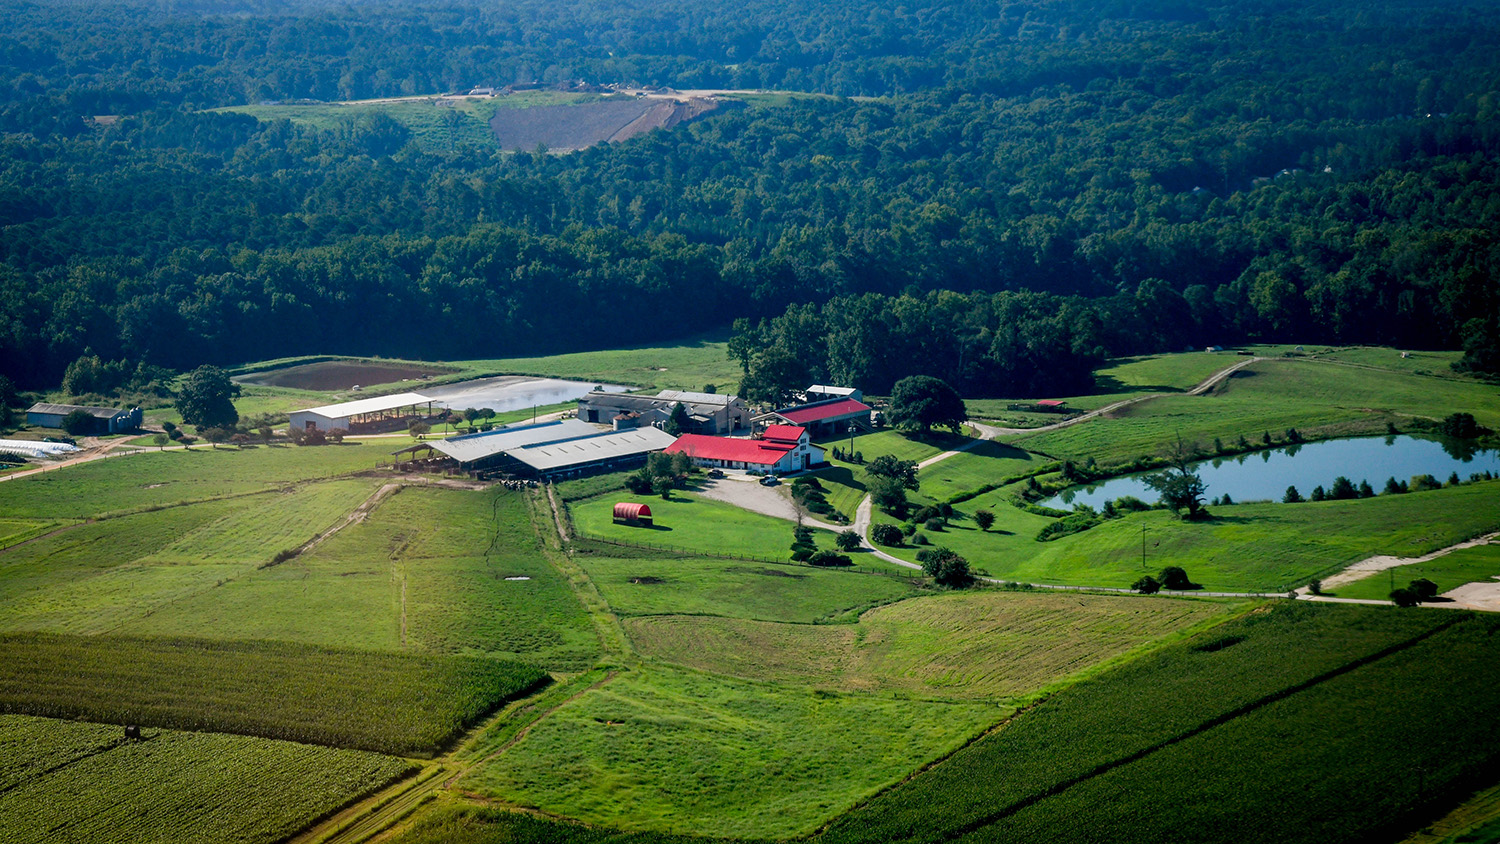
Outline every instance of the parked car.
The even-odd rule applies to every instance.
[[[724,472],[719,469],[715,468],[708,471],[707,477],[711,479],[721,479],[725,477]]]
[[[768,475],[760,479],[759,484],[766,486],[776,486],[781,483],[780,479],[774,475]]]

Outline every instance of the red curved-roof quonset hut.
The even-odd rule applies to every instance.
[[[650,525],[652,521],[652,514],[648,505],[637,503],[620,502],[614,505],[612,518],[616,521],[636,522]]]

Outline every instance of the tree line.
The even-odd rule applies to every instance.
[[[1500,18],[1484,4],[1252,4],[1099,3],[1051,2],[953,8],[922,4],[692,6],[669,22],[655,8],[522,3],[481,10],[458,4],[248,2],[230,6],[145,6],[126,0],[81,16],[74,4],[3,4],[15,24],[0,61],[0,283],[0,367],[24,386],[56,384],[81,356],[178,370],[314,351],[445,357],[560,351],[668,339],[744,318],[767,326],[815,317],[838,347],[807,360],[887,383],[922,370],[986,394],[1062,393],[1082,366],[1101,357],[1263,339],[1465,349],[1468,368],[1500,372],[1500,301],[1492,282],[1499,262]],[[401,123],[379,114],[325,129],[200,110],[201,106],[283,99],[386,95],[574,76],[672,84],[761,85],[881,97],[757,104],[631,141],[563,155],[423,147]]]

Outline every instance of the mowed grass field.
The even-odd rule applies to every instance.
[[[878,563],[895,576],[882,576],[804,566],[773,565],[721,559],[622,553],[627,550],[597,545],[587,553],[575,553],[575,561],[582,566],[616,614],[620,616],[686,614],[804,623],[851,619],[850,615],[872,606],[917,594],[919,580],[906,576],[920,574],[856,554],[859,564]]]
[[[568,507],[575,530],[581,537],[649,545],[684,554],[702,553],[744,556],[748,558],[789,560],[795,523],[742,509],[733,505],[701,497],[690,492],[674,491],[670,500],[622,491],[571,503]],[[613,506],[621,502],[648,503],[653,514],[653,527],[635,526],[613,522]],[[833,548],[833,534],[825,530],[814,530],[814,541],[819,548]]]
[[[584,611],[564,581],[542,556],[525,494],[497,489],[485,492],[412,486],[385,500],[361,522],[348,527],[309,552],[139,618],[119,630],[134,635],[283,640],[328,646],[485,656],[530,661],[555,669],[585,667],[598,653],[599,644]]]
[[[1395,568],[1385,572],[1378,572],[1366,578],[1341,586],[1326,593],[1337,597],[1386,600],[1393,586],[1402,588],[1416,578],[1426,578],[1436,583],[1440,594],[1471,583],[1493,584],[1500,580],[1500,545],[1490,544],[1458,550],[1429,561]]]
[[[92,518],[282,488],[307,481],[325,479],[371,469],[397,447],[383,441],[319,447],[287,446],[151,451],[92,462],[0,483],[0,512],[7,517],[40,518]]]
[[[993,577],[1019,582],[1127,587],[1144,573],[1155,574],[1168,565],[1184,566],[1193,580],[1209,590],[1282,592],[1375,554],[1418,556],[1500,528],[1500,482],[1484,482],[1422,493],[1300,505],[1254,504],[1210,508],[1216,519],[1199,523],[1180,521],[1164,510],[1135,513],[1050,542],[1036,542],[1037,531],[1053,520],[1024,512],[1009,504],[1005,490],[988,493],[958,506],[958,516],[941,532],[922,531],[933,544],[952,548]],[[980,532],[971,519],[976,509],[991,509],[997,520],[989,532]],[[907,547],[883,550],[913,561],[919,548]],[[876,522],[894,522],[890,517],[877,513]],[[1146,542],[1144,566],[1142,562],[1143,526]]]
[[[298,831],[311,821],[414,770],[406,760],[357,751],[339,750],[243,736],[147,729],[141,740],[126,741],[120,728],[0,714],[0,841],[60,844],[136,844],[154,842],[273,844]]]
[[[232,733],[399,754],[434,754],[463,730],[504,701],[529,691],[547,678],[533,665],[484,659],[337,650],[285,643],[0,634],[0,712],[80,719],[108,723]]]
[[[1142,402],[1108,414],[1108,419],[1091,421],[1055,431],[1012,436],[1005,440],[1027,450],[1080,461],[1093,457],[1103,464],[1123,462],[1138,456],[1160,454],[1180,435],[1185,442],[1209,446],[1216,437],[1231,446],[1242,436],[1256,444],[1267,431],[1280,442],[1289,427],[1308,437],[1384,432],[1389,421],[1401,429],[1414,418],[1440,419],[1455,411],[1471,412],[1482,425],[1500,428],[1500,392],[1480,382],[1421,376],[1303,359],[1263,360],[1247,367],[1202,396],[1167,396]]]
[[[693,668],[755,680],[798,683],[822,689],[952,701],[1019,701],[1079,672],[1086,671],[1167,636],[1222,621],[1237,605],[1203,600],[1145,600],[1132,596],[1119,597],[989,591],[916,598],[875,608],[863,614],[855,625],[806,625],[682,615],[629,618],[623,623],[637,650],[646,655]]]
[[[462,780],[461,788],[523,806],[629,830],[666,830],[717,836],[764,838],[803,834],[865,797],[897,781],[919,765],[957,747],[1009,713],[996,705],[898,701],[733,680],[662,666],[627,671],[562,706],[506,752]]]
[[[921,486],[913,498],[930,499],[934,501],[946,501],[958,495],[1002,483],[1037,471],[1051,461],[1046,458],[1000,442],[982,441],[965,451],[957,453],[920,470],[918,477]]]
[[[0,630],[45,630],[81,633],[106,633],[255,572],[272,561],[279,552],[299,546],[342,521],[376,490],[378,482],[366,479],[301,485],[276,491],[147,512],[78,525],[0,553]]]

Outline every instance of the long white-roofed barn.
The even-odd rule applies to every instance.
[[[351,432],[368,432],[398,430],[406,427],[413,420],[426,420],[434,417],[434,400],[416,393],[402,393],[295,411],[289,413],[289,428],[301,430],[317,430],[325,432],[340,429]]]

